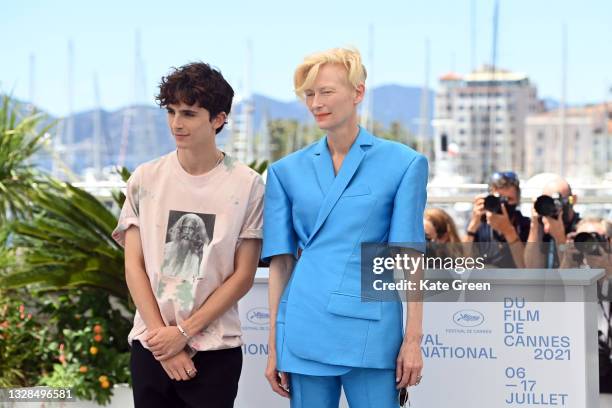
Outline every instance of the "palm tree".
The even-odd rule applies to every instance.
[[[54,123],[41,127],[42,115],[36,113],[23,115],[24,110],[8,96],[3,96],[0,111],[0,233],[0,243],[3,249],[0,253],[0,287],[7,288],[28,287],[41,290],[60,290],[78,287],[92,287],[102,289],[128,303],[129,295],[124,277],[123,249],[111,239],[111,233],[117,222],[117,217],[97,199],[85,191],[38,172],[31,162],[31,158],[42,146],[45,141],[45,136]],[[130,177],[125,168],[121,173],[124,178]],[[122,194],[116,194],[116,200],[123,200]]]
[[[268,164],[268,160],[259,161],[255,160],[254,160],[248,164],[249,167],[261,175],[267,170]]]
[[[53,291],[81,287],[92,287],[101,289],[121,299],[124,305],[129,305],[129,293],[124,276],[124,260],[122,248],[111,238],[111,234],[117,223],[117,217],[96,198],[83,190],[47,177],[43,188],[30,191],[29,196],[35,208],[30,218],[12,221],[10,229],[13,235],[12,245],[19,253],[19,261],[13,266],[11,271],[0,277],[0,286],[7,288],[29,286],[39,290],[49,290]]]
[[[31,158],[42,146],[46,134],[53,124],[41,127],[41,122],[44,117],[41,113],[22,114],[26,111],[8,96],[4,94],[0,108],[0,225],[5,224],[9,218],[22,216],[30,211],[30,205],[28,199],[28,194],[31,189],[36,187],[36,171],[31,162]]]

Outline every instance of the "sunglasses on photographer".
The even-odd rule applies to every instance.
[[[504,172],[496,172],[491,175],[490,180],[490,185],[509,184],[518,186],[520,181],[516,173],[511,171]]]

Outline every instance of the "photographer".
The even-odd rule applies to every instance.
[[[605,393],[612,393],[612,348],[611,310],[612,290],[610,279],[612,275],[612,252],[610,248],[612,232],[612,224],[600,218],[587,218],[582,220],[577,224],[575,233],[570,233],[568,237],[568,244],[561,263],[561,268],[589,268],[602,269],[606,270],[606,275],[598,281],[598,293],[599,297],[597,322],[598,328],[600,392]]]
[[[579,214],[574,211],[573,207],[577,201],[577,196],[572,193],[570,185],[562,177],[558,177],[545,184],[542,196],[538,197],[534,204],[532,211],[530,231],[527,241],[535,244],[527,245],[525,252],[525,265],[529,268],[557,268],[560,264],[559,260],[562,255],[558,253],[558,249],[563,249],[569,234],[576,231],[576,226],[580,220]]]
[[[439,257],[448,257],[455,258],[464,256],[463,251],[463,245],[459,237],[455,223],[449,214],[441,208],[427,208],[424,213],[424,225],[425,237],[428,244],[428,253],[431,249],[431,253]]]
[[[467,234],[463,242],[481,243],[478,247],[481,256],[487,257],[487,264],[504,268],[524,268],[524,243],[527,239],[530,223],[528,218],[523,216],[517,208],[520,200],[520,182],[515,172],[496,172],[491,176],[489,187],[490,195],[480,195],[475,198],[471,217],[467,229]],[[508,243],[503,246],[499,243]]]

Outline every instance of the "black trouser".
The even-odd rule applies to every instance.
[[[612,372],[608,372],[605,376],[600,376],[599,378],[600,384],[600,393],[612,393]]]
[[[193,359],[197,373],[195,377],[186,381],[177,381],[170,379],[159,362],[154,358],[151,352],[143,347],[139,341],[133,341],[130,361],[135,408],[153,407],[174,408],[172,407],[232,408],[237,392],[242,365],[242,351],[240,347],[229,349],[197,352]]]

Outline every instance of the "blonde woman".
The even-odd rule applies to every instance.
[[[402,307],[398,302],[363,302],[360,290],[360,244],[364,242],[424,243],[422,216],[425,204],[428,167],[426,158],[404,145],[378,138],[359,126],[357,109],[364,97],[366,73],[358,51],[351,49],[332,49],[308,56],[296,69],[294,79],[295,92],[305,103],[320,128],[327,132],[321,140],[274,163],[268,170],[264,209],[264,259],[271,259],[269,285],[270,322],[269,357],[266,376],[274,391],[291,399],[292,408],[336,408],[342,387],[351,408],[391,408],[405,402],[405,387],[419,383],[423,364],[420,343],[422,335],[422,303],[409,303],[406,333],[402,333]]]

